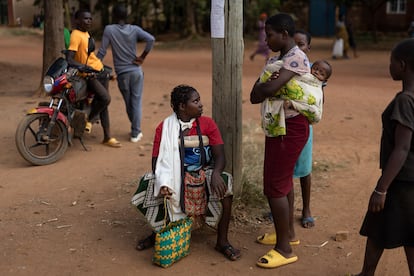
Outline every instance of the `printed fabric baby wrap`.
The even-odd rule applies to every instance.
[[[293,108],[307,118],[310,124],[313,124],[319,122],[322,116],[323,95],[322,86],[322,82],[310,73],[307,73],[302,75],[296,75],[283,86],[280,90],[276,92],[274,97],[266,98],[261,105],[262,127],[266,136],[271,137],[286,135],[286,131],[284,105],[284,101],[287,100],[291,102]],[[266,82],[274,72],[278,72],[281,68],[284,61],[271,58],[264,68],[259,80],[262,83]]]

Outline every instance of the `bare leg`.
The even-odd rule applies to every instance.
[[[228,233],[229,225],[231,214],[232,201],[232,197],[225,197],[222,201],[223,210],[222,212],[222,216],[219,222],[218,227],[217,241],[217,245],[222,246],[228,244]]]
[[[228,259],[233,261],[238,260],[241,256],[240,250],[233,247],[228,240],[228,234],[229,224],[231,216],[232,200],[232,196],[226,197],[222,200],[222,205],[223,209],[221,218],[218,225],[217,236],[216,250],[220,252],[225,255]]]
[[[250,55],[250,60],[253,61],[256,54],[256,51],[254,52]]]
[[[300,181],[302,196],[303,207],[302,212],[302,218],[310,218],[312,217],[310,208],[310,204],[311,184],[311,174],[308,175],[300,178]],[[314,226],[314,222],[312,221],[307,221],[301,225],[306,228],[310,228]]]
[[[104,135],[104,142],[108,141],[111,137],[110,130],[109,115],[108,106],[111,102],[111,98],[107,89],[108,81],[102,80],[102,82],[97,79],[92,79],[88,81],[88,86],[95,92],[95,96],[91,106],[91,110],[88,121],[92,121],[98,114],[100,116],[101,124],[103,129]]]
[[[296,240],[295,236],[296,238],[294,227],[294,189],[292,189],[287,196],[288,201],[289,205],[289,241],[293,241]]]
[[[348,59],[349,57],[347,53],[347,50],[344,50],[343,53],[343,57],[344,59]]]
[[[409,269],[410,275],[410,276],[414,276],[414,247],[404,247],[405,252]]]
[[[361,273],[360,273],[354,276],[374,276],[376,268],[384,250],[384,248],[379,247],[372,239],[368,238],[367,238],[365,254],[363,267]],[[413,254],[411,257],[414,256]]]
[[[155,240],[155,232],[151,232],[151,234],[145,238],[142,239],[137,242],[136,246],[136,250],[141,251],[146,249],[151,248],[154,246]]]
[[[358,56],[356,47],[354,47],[353,50],[354,58],[357,58]]]
[[[289,221],[290,211],[288,197],[274,198],[268,198],[269,205],[272,213],[275,228],[277,235],[277,239],[276,244],[274,248],[276,250],[285,257],[288,258],[293,256],[292,249],[289,243],[290,239],[289,231],[290,233]]]

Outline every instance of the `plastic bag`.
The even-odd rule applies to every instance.
[[[343,55],[343,39],[341,38],[337,39],[336,40],[334,43],[332,54],[333,57],[342,57]]]

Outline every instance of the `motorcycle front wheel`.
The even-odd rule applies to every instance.
[[[25,160],[34,165],[47,165],[55,162],[61,158],[66,151],[68,146],[68,137],[67,129],[63,122],[57,120],[56,123],[53,127],[50,136],[47,135],[47,129],[51,121],[48,114],[30,114],[23,118],[24,119],[20,122],[16,131],[15,142],[18,150],[20,154]]]

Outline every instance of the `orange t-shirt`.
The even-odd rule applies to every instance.
[[[90,36],[88,32],[83,32],[76,29],[72,31],[70,38],[70,42],[68,50],[76,52],[74,59],[78,62],[87,65],[91,67],[95,70],[100,71],[103,69],[103,63],[96,56],[93,52],[88,56],[88,41]]]

